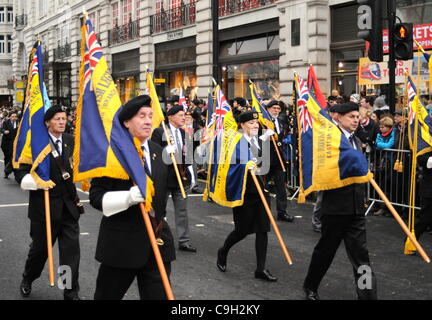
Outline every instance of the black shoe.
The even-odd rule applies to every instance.
[[[4,175],[4,179],[8,179],[8,176],[10,175],[6,174]]]
[[[23,278],[21,283],[20,286],[20,292],[21,296],[25,298],[29,297],[30,294],[32,289],[31,284],[32,282],[28,280],[25,278]]]
[[[189,244],[180,244],[179,246],[179,250],[189,252],[196,253],[197,251],[198,250],[194,247],[193,247]]]
[[[226,270],[226,264],[227,256],[222,253],[222,248],[220,248],[217,253],[217,265],[218,269],[222,272],[225,272]]]
[[[309,289],[305,287],[303,287],[304,292],[306,297],[306,300],[320,300],[318,293]]]
[[[255,278],[265,280],[271,282],[276,282],[277,280],[277,278],[272,275],[271,274],[268,270],[264,270],[262,271],[255,271]]]
[[[284,214],[279,214],[278,213],[277,220],[282,221],[288,222],[292,222],[294,221],[294,217],[286,213]]]

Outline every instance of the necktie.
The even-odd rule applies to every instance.
[[[59,155],[62,155],[61,144],[61,140],[59,139],[57,139],[55,143],[56,143],[57,150],[59,153]]]
[[[175,131],[176,139],[175,137],[176,141],[177,151],[175,155],[177,163],[182,163],[182,151],[181,140],[179,134],[180,129],[176,129]]]
[[[254,138],[252,138],[250,142],[251,148],[250,148],[252,153],[254,157],[258,158],[259,154],[259,148]]]
[[[273,118],[274,124],[275,122],[276,133],[279,134],[280,132],[279,124],[277,120],[277,118]]]
[[[143,150],[143,154],[144,168],[147,175],[148,176],[151,178],[151,172],[148,166],[146,159],[147,150],[146,150],[145,146],[141,146],[142,152]]]
[[[349,139],[350,142],[353,148],[356,149],[354,138],[354,135],[351,135]]]

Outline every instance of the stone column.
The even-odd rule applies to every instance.
[[[196,39],[196,61],[197,67],[196,71],[197,75],[198,97],[207,97],[208,93],[208,90],[212,88],[212,67],[213,61],[212,53],[213,55],[212,44],[212,19],[211,0],[201,0],[196,3],[196,28],[197,32]]]
[[[154,73],[155,67],[154,48],[152,34],[151,36],[150,23],[151,16],[154,12],[153,7],[154,1],[148,0],[141,0],[141,6],[139,22],[140,48],[140,90],[143,94],[146,87],[146,72],[148,67]]]
[[[278,3],[280,27],[280,72],[279,70],[281,99],[290,103],[292,102],[293,75],[295,70],[302,78],[307,78],[307,71],[310,64],[313,64],[323,93],[327,94],[330,83],[330,52],[329,48],[330,40],[330,17],[328,4],[328,0],[310,0],[306,1],[296,0],[280,0]],[[300,45],[296,46],[291,46],[291,21],[295,19],[300,19]]]

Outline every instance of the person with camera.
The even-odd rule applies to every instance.
[[[52,238],[52,245],[58,238],[59,244],[59,264],[71,268],[71,287],[64,290],[64,300],[80,300],[78,295],[79,289],[78,279],[79,275],[80,251],[79,236],[79,222],[80,214],[84,213],[83,208],[80,203],[72,177],[72,170],[69,159],[73,156],[74,140],[72,135],[64,133],[67,121],[66,112],[60,107],[52,107],[45,112],[44,121],[47,127],[51,145],[50,164],[50,178],[56,185],[49,190]],[[25,265],[22,281],[20,287],[20,294],[24,297],[28,297],[32,290],[32,283],[39,278],[47,260],[47,244],[45,218],[44,189],[38,185],[30,173],[31,165],[21,165],[16,174],[22,190],[30,190],[29,197],[28,216],[30,220],[30,234],[32,241]]]

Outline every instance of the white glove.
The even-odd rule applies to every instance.
[[[104,196],[102,200],[102,209],[103,213],[107,218],[115,214],[127,210],[131,206],[145,201],[145,199],[143,198],[139,189],[137,186],[133,186],[129,191],[117,191],[107,192]]]
[[[165,148],[166,152],[169,154],[173,154],[177,152],[177,149],[175,145],[167,145]]]
[[[274,135],[276,133],[273,130],[269,129],[267,129],[264,134],[259,137],[262,141],[266,141],[269,137]]]
[[[427,168],[430,169],[432,168],[432,157],[429,157],[426,165]]]
[[[26,190],[36,190],[39,188],[31,174],[26,174],[23,178],[21,182],[21,189]]]

